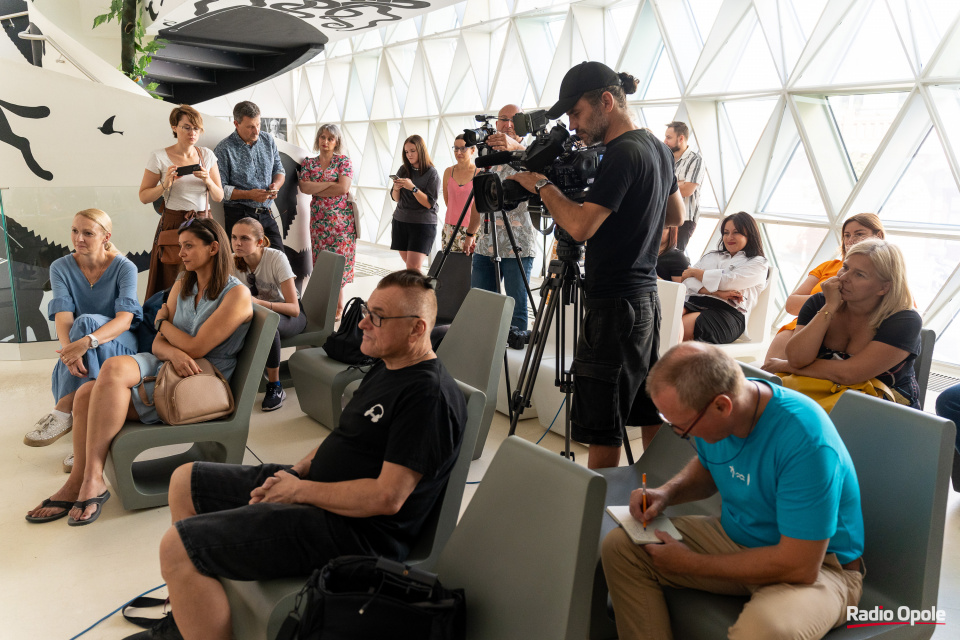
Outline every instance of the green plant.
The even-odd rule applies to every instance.
[[[167,44],[166,40],[158,39],[153,39],[145,44],[146,31],[138,11],[138,0],[111,0],[110,12],[94,17],[93,29],[116,18],[121,28],[121,64],[119,68],[123,73],[136,82],[140,82],[145,75],[153,55]],[[155,97],[160,99],[154,92],[159,84],[151,83],[143,87]]]

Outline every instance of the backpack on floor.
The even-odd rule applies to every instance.
[[[358,325],[362,318],[361,305],[364,301],[359,297],[354,297],[349,300],[345,306],[339,328],[327,338],[322,347],[328,356],[343,363],[354,365],[368,365],[376,363],[376,359],[363,354],[360,348],[362,341],[363,334]]]
[[[380,638],[395,640],[463,640],[466,634],[465,597],[462,589],[451,590],[443,587],[435,574],[417,569],[396,561],[370,556],[343,556],[332,560],[322,569],[316,570],[298,594],[295,607],[284,622],[277,636],[277,640],[366,640]]]

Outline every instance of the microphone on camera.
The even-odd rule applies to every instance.
[[[475,165],[479,168],[487,168],[498,165],[506,164],[514,160],[518,159],[514,152],[508,151],[497,152],[491,153],[475,158]]]

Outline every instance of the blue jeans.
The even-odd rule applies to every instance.
[[[960,453],[960,384],[948,388],[937,397],[936,404],[936,414],[941,417],[951,420],[958,426],[958,433],[956,439],[956,449]]]
[[[528,330],[527,294],[523,279],[515,257],[501,258],[501,278],[504,283],[505,293],[516,301],[510,326],[523,330]],[[499,284],[496,280],[495,267],[492,257],[473,254],[471,287],[495,292],[499,291]],[[524,273],[528,283],[531,275],[534,258],[530,257],[521,258]]]

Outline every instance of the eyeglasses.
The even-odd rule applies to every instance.
[[[187,133],[202,132],[202,128],[186,125],[180,125],[177,127]]]
[[[455,153],[468,151],[469,148],[465,146],[462,147],[458,146],[453,146],[452,148],[454,152]]]
[[[510,117],[503,117],[501,116],[496,119],[500,122],[508,122],[512,123],[513,119]]]
[[[390,319],[419,318],[419,316],[415,315],[391,316],[393,317],[382,316],[370,310],[364,302],[360,304],[362,318],[369,318],[371,323],[377,328],[381,327],[382,321]]]
[[[675,431],[682,431],[679,435],[679,437],[684,440],[689,440],[689,434],[696,425],[705,414],[716,398],[714,396],[707,404],[697,415],[688,427],[684,430],[667,420],[661,412],[657,414],[666,427],[668,427]]]
[[[248,286],[250,290],[251,295],[254,297],[258,296],[259,292],[256,283],[256,278],[254,273],[247,273],[246,278]]]

